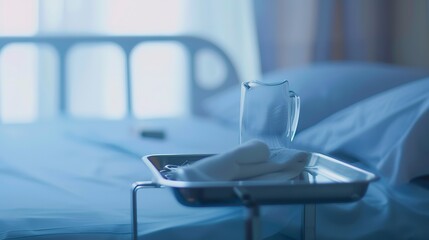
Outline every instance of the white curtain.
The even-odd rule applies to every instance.
[[[319,61],[373,61],[420,67],[429,67],[429,0],[411,0],[407,1],[397,0],[362,0],[358,1],[348,0],[325,0],[321,1],[313,0],[298,1],[290,0],[253,0],[260,49],[262,73],[266,73],[275,70],[309,64]]]
[[[257,39],[253,13],[253,4],[247,0],[207,0],[203,1],[195,0],[185,0],[187,7],[187,16],[184,25],[184,32],[190,34],[204,37],[213,41],[222,47],[230,56],[238,69],[241,80],[257,80],[260,76],[260,66],[257,45]]]

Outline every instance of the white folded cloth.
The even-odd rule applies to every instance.
[[[176,179],[184,181],[226,181],[252,179],[252,178],[261,179],[267,179],[260,176],[276,173],[281,174],[282,178],[287,180],[296,176],[304,169],[308,161],[309,153],[291,149],[280,149],[271,152],[266,144],[260,141],[255,140],[251,140],[228,152],[205,158],[187,166],[181,167],[176,170]],[[278,176],[275,178],[278,180]]]

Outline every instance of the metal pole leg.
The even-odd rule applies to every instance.
[[[137,240],[138,238],[138,225],[137,206],[137,193],[139,189],[146,188],[156,188],[161,186],[157,184],[150,181],[146,181],[144,182],[135,182],[132,186],[131,195],[132,220],[132,238],[133,240]]]
[[[305,204],[303,207],[303,212],[301,232],[301,238],[304,240],[315,240],[316,238],[316,205],[314,204]]]
[[[248,240],[259,240],[260,238],[260,209],[258,204],[254,201],[252,199],[249,193],[244,189],[238,188],[234,188],[235,193],[245,206],[247,211],[247,214],[245,222],[245,239]]]
[[[256,204],[252,204],[250,205],[246,205],[247,212],[246,221],[246,226],[245,239],[248,240],[259,240],[260,238],[260,210],[258,205]]]

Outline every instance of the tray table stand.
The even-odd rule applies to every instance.
[[[233,188],[237,196],[241,201],[245,207],[247,212],[245,222],[245,240],[260,240],[260,205],[250,197],[252,196],[239,188]],[[163,187],[162,185],[155,183],[151,181],[145,181],[141,182],[135,182],[132,186],[131,195],[132,225],[132,240],[138,240],[138,226],[137,203],[137,194],[138,190],[146,188],[158,188]],[[316,208],[315,204],[304,204],[303,209],[303,213],[301,231],[301,238],[305,240],[310,240],[315,239],[316,223]]]

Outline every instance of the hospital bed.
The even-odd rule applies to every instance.
[[[139,158],[149,154],[201,154],[223,152],[238,145],[238,117],[239,95],[238,76],[230,60],[220,48],[205,40],[193,37],[28,37],[0,38],[0,48],[14,42],[46,43],[51,45],[59,52],[60,100],[58,110],[64,117],[48,121],[42,121],[29,124],[3,124],[0,128],[0,239],[131,239],[130,202],[130,189],[133,182],[151,179],[151,174]],[[371,184],[364,198],[358,202],[338,204],[322,204],[317,207],[316,238],[321,239],[404,238],[421,239],[429,234],[429,190],[425,187],[429,152],[428,109],[429,76],[428,71],[366,63],[329,63],[272,73],[265,78],[287,77],[294,91],[302,96],[302,117],[294,147],[327,154],[380,175],[380,181]],[[190,53],[189,62],[193,115],[185,118],[141,120],[133,118],[131,112],[122,120],[79,119],[67,117],[66,65],[65,60],[72,45],[83,42],[112,42],[118,44],[126,54],[128,101],[127,110],[131,109],[131,88],[129,56],[136,44],[146,41],[175,41],[183,45]],[[234,207],[216,208],[191,208],[180,205],[168,189],[161,188],[142,191],[139,213],[139,238],[144,239],[243,239],[243,209]],[[264,239],[300,239],[302,205],[262,207],[262,235]],[[227,80],[217,90],[207,90],[197,85],[195,70],[195,53],[208,48],[217,52],[227,65]],[[141,131],[162,130],[165,138],[141,137]]]

